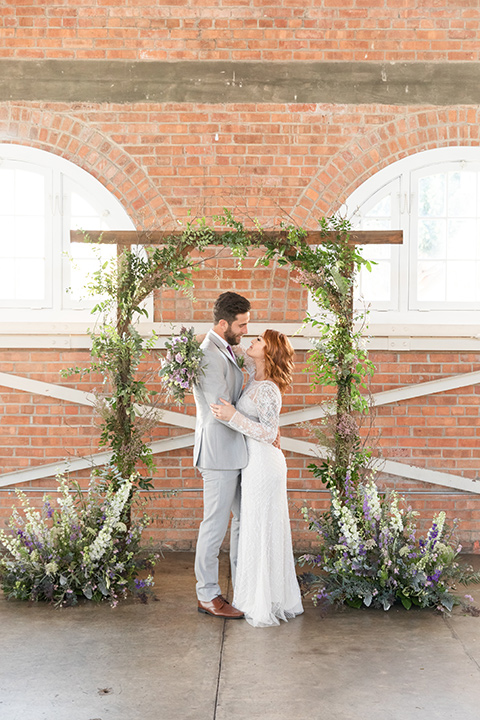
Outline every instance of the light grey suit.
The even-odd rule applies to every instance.
[[[233,582],[235,577],[238,543],[240,503],[240,485],[241,469],[246,466],[248,459],[245,437],[225,423],[216,419],[211,412],[210,403],[217,403],[222,398],[234,404],[239,400],[243,384],[243,374],[236,362],[214,333],[210,331],[202,343],[204,372],[198,384],[193,387],[197,414],[194,453],[194,465],[200,469],[204,480],[204,514],[198,535],[195,563],[195,572],[197,580],[197,593],[199,600],[209,602],[221,593],[218,581],[218,554],[228,526],[231,512],[233,513],[230,542],[230,557]]]

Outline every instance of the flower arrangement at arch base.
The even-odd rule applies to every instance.
[[[472,605],[473,599],[468,595],[461,597],[456,594],[456,584],[480,583],[480,574],[471,567],[458,563],[458,554],[462,548],[453,541],[453,529],[447,529],[445,512],[441,512],[435,516],[425,537],[420,537],[415,522],[416,513],[410,509],[399,507],[400,497],[394,492],[382,496],[372,478],[353,487],[348,476],[342,495],[336,487],[331,487],[331,509],[316,516],[305,507],[301,510],[309,527],[318,534],[322,545],[316,555],[304,555],[300,560],[301,566],[309,563],[321,570],[321,574],[306,573],[300,577],[303,586],[312,593],[314,603],[323,606],[344,604],[357,608],[364,606],[389,609],[398,601],[408,610],[414,605],[422,608],[433,607],[449,613],[455,605],[460,605],[472,615],[479,615],[480,611]]]
[[[130,593],[144,602],[152,595],[153,577],[139,578],[140,570],[151,570],[159,556],[152,553],[139,561],[140,541],[143,530],[150,522],[145,512],[137,519],[129,521],[134,494],[132,480],[119,480],[117,489],[93,477],[87,492],[83,493],[77,482],[68,482],[64,476],[57,476],[59,496],[54,506],[49,496],[44,496],[41,511],[31,507],[24,492],[16,491],[22,505],[22,512],[15,508],[9,522],[11,533],[0,529],[0,541],[4,551],[0,558],[1,583],[7,599],[48,601],[58,606],[76,605],[80,599],[99,601],[106,600],[114,607]]]

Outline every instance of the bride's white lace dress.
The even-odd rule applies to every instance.
[[[247,622],[256,627],[276,625],[303,612],[300,592],[295,570],[286,489],[286,463],[282,451],[271,444],[277,435],[281,405],[281,394],[277,386],[271,381],[256,381],[251,375],[229,424],[247,436],[249,463],[242,471],[242,486],[239,545],[233,605],[244,612]]]

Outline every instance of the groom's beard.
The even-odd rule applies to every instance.
[[[240,343],[241,336],[238,336],[234,334],[233,333],[229,327],[224,333],[224,337],[228,344],[232,346]]]

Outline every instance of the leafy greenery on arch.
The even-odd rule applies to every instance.
[[[320,336],[311,355],[314,385],[332,386],[335,390],[335,401],[329,411],[334,420],[330,457],[319,467],[312,465],[312,470],[331,486],[342,488],[348,468],[358,478],[367,455],[361,450],[356,414],[367,412],[368,405],[361,391],[372,369],[355,327],[359,319],[353,308],[353,285],[356,272],[368,263],[349,239],[349,222],[333,218],[321,218],[320,226],[325,239],[321,245],[311,246],[306,242],[307,231],[294,225],[282,226],[276,234],[259,227],[247,228],[227,210],[215,220],[222,229],[221,233],[201,219],[188,222],[182,234],[165,238],[161,247],[146,246],[142,255],[129,248],[122,251],[118,259],[105,264],[92,277],[89,288],[92,293],[105,297],[93,310],[103,317],[98,330],[91,332],[93,364],[86,370],[70,369],[66,373],[99,371],[110,391],[100,400],[98,408],[102,417],[101,444],[112,448],[113,478],[136,476],[139,487],[146,489],[151,486],[148,478],[135,472],[141,462],[151,473],[154,467],[151,451],[144,439],[151,422],[147,413],[137,414],[136,407],[151,405],[154,399],[145,382],[137,379],[137,371],[141,360],[153,345],[155,338],[143,339],[135,328],[138,319],[145,311],[141,303],[156,289],[188,290],[193,284],[193,271],[218,246],[229,249],[240,265],[252,247],[263,251],[255,264],[267,266],[273,261],[296,269],[299,282],[310,290],[324,317],[307,317],[305,321],[318,328]]]
[[[455,562],[459,549],[445,528],[445,512],[435,517],[425,539],[417,538],[414,513],[400,509],[397,495],[381,498],[373,479],[363,479],[369,453],[361,450],[357,416],[369,410],[363,389],[372,367],[362,346],[352,299],[355,274],[364,265],[368,265],[349,238],[349,223],[332,217],[320,220],[324,243],[310,247],[305,229],[284,225],[278,233],[248,229],[229,212],[215,220],[222,228],[221,235],[203,220],[188,222],[182,235],[167,236],[161,246],[146,248],[144,256],[125,249],[114,263],[104,265],[93,277],[89,289],[105,298],[95,308],[102,318],[98,330],[91,333],[93,362],[90,368],[65,371],[78,373],[101,372],[106,390],[98,405],[102,420],[101,443],[113,450],[106,491],[85,501],[79,490],[77,505],[64,484],[60,513],[55,512],[46,498],[45,518],[24,503],[27,524],[16,514],[12,518],[13,539],[0,532],[0,538],[10,555],[0,559],[1,581],[8,596],[20,599],[46,599],[62,604],[75,604],[77,598],[108,599],[115,605],[127,588],[144,598],[154,579],[139,579],[132,538],[139,543],[143,523],[132,524],[131,505],[137,490],[150,487],[150,480],[136,471],[141,463],[152,472],[153,456],[144,438],[152,419],[138,409],[150,405],[154,399],[146,381],[137,379],[140,361],[153,346],[156,338],[142,339],[135,326],[137,318],[146,313],[141,304],[156,289],[186,290],[193,285],[192,271],[217,244],[229,248],[240,264],[252,247],[263,250],[256,263],[267,266],[273,261],[296,269],[299,281],[310,290],[324,316],[306,318],[320,333],[310,357],[315,385],[331,386],[335,391],[329,413],[332,436],[329,456],[321,466],[311,468],[331,489],[331,509],[319,516],[305,508],[304,515],[311,529],[319,534],[319,552],[303,559],[322,570],[319,576],[307,572],[302,578],[318,603],[380,606],[386,610],[399,600],[405,608],[435,606],[449,612],[456,603],[466,603],[453,594],[454,582],[480,582],[480,574]],[[82,526],[75,559],[71,551],[71,519],[78,516],[76,536]],[[192,253],[200,251],[200,260]]]

